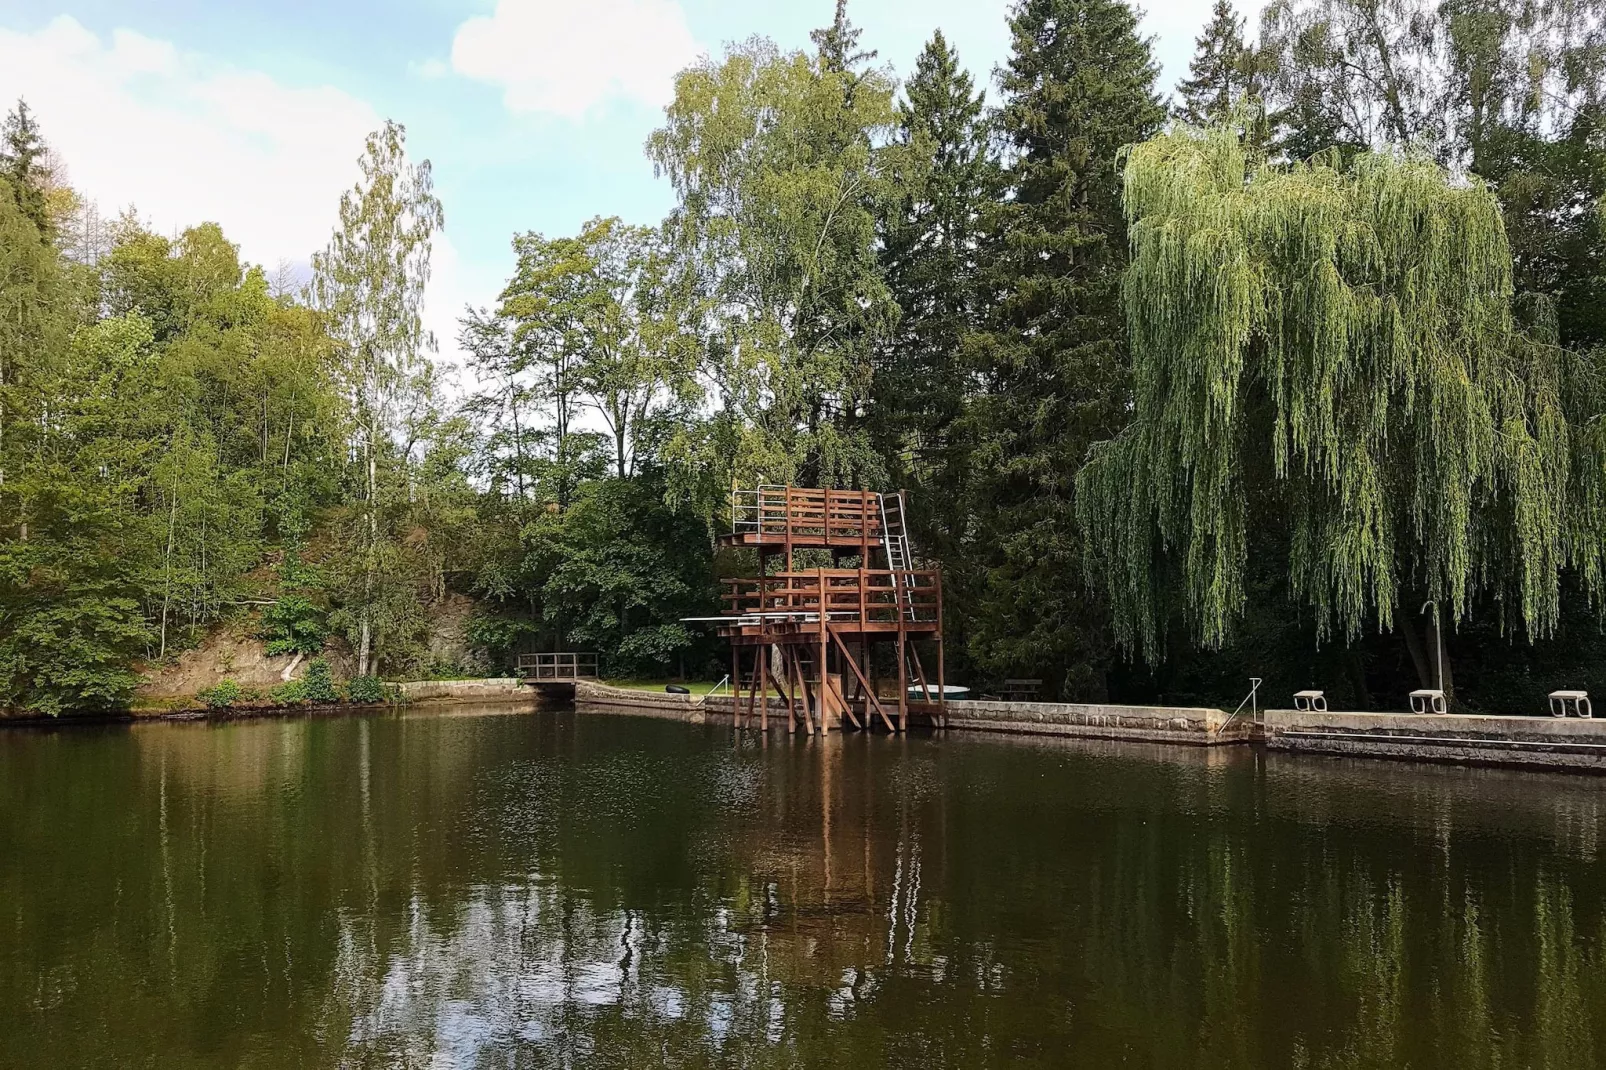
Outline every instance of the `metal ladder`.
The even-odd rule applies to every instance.
[[[912,622],[916,619],[912,592],[905,580],[905,574],[913,570],[912,548],[907,531],[903,506],[903,498],[900,492],[891,495],[883,494],[878,495],[884,548],[888,562],[888,566],[894,573],[893,579],[898,600],[902,605],[905,619]]]

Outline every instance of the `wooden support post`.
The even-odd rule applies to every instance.
[[[819,627],[818,636],[820,716],[821,733],[828,731],[829,725],[826,712],[828,707],[827,690],[827,653],[827,625],[829,597],[825,569],[817,569],[817,579],[820,595],[818,619]]]
[[[946,690],[943,633],[943,595],[940,571],[933,576],[936,596],[936,619],[937,629],[935,635],[937,647],[939,704],[939,715],[942,728],[947,728],[948,716],[946,705]]]
[[[752,717],[755,711],[754,702],[759,693],[759,682],[763,667],[762,648],[755,648],[755,662],[749,688],[749,702],[747,714],[748,718]]]
[[[766,644],[759,648],[759,679],[760,683],[758,692],[760,705],[759,709],[761,732],[767,736],[768,722],[769,674],[769,667],[768,663],[772,648]]]
[[[903,615],[900,608],[899,617],[899,626],[897,635],[898,683],[898,731],[903,731],[907,724],[907,667],[905,630],[903,624]]]
[[[739,729],[741,725],[741,684],[740,661],[740,647],[733,636],[731,646],[732,665],[731,672],[731,693],[733,720],[734,726]]]
[[[836,631],[832,630],[831,635],[841,649],[850,668],[862,687],[868,687],[868,683],[860,667],[852,658],[847,656],[847,648],[842,638]],[[872,689],[868,692],[866,711],[867,720],[872,707],[881,717],[889,731],[893,731],[893,724]]]
[[[782,657],[782,668],[785,675],[785,685],[788,713],[788,732],[796,734],[796,709],[794,683],[794,677],[790,657],[790,646],[782,644],[780,648]]]

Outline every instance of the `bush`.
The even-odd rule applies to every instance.
[[[272,702],[277,705],[284,706],[296,705],[307,701],[306,688],[305,683],[301,680],[291,680],[271,688],[269,695]]]
[[[197,698],[210,709],[223,709],[231,707],[243,697],[244,693],[238,684],[231,680],[225,679],[219,683],[198,693]]]
[[[260,638],[266,642],[266,653],[275,656],[295,653],[316,654],[322,649],[327,630],[323,611],[305,597],[291,594],[283,596],[263,611]]]
[[[389,687],[376,676],[359,676],[351,679],[347,686],[347,697],[352,703],[365,704],[381,703],[388,701],[393,697],[394,689]]]
[[[325,659],[317,658],[308,662],[305,676],[300,682],[302,689],[302,698],[308,702],[318,704],[330,704],[338,702],[340,698],[329,663]]]

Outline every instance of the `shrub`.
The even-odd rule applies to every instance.
[[[327,630],[323,611],[304,596],[292,594],[283,596],[263,611],[261,637],[266,643],[266,653],[274,656],[295,653],[316,654],[322,649]]]
[[[277,705],[285,706],[296,705],[307,701],[306,688],[304,681],[300,680],[291,680],[272,688],[269,694],[271,701]]]
[[[359,676],[351,679],[347,686],[347,697],[352,703],[365,704],[388,702],[394,691],[376,676]]]
[[[305,701],[317,704],[328,704],[338,702],[340,698],[329,663],[325,659],[317,658],[308,662],[305,676],[300,682],[302,686],[302,696]]]
[[[225,679],[219,683],[198,693],[197,698],[210,709],[223,709],[231,707],[243,697],[243,692],[239,685],[232,680]]]

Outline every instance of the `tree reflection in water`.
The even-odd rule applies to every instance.
[[[0,1065],[327,1066],[1068,1066],[1595,1066],[1601,1042],[1603,916],[1598,858],[1601,785],[1593,779],[1117,745],[965,738],[736,739],[726,730],[627,718],[458,713],[0,734]]]

